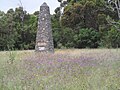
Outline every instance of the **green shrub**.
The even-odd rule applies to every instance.
[[[114,28],[110,28],[112,29],[108,31],[107,32],[103,37],[101,40],[100,45],[102,47],[112,48],[116,48],[120,47],[120,31],[118,31]]]
[[[56,28],[54,29],[53,30],[53,34],[54,44],[55,48],[69,48],[74,47],[74,41],[73,43],[74,38],[73,37],[75,32],[70,28]]]
[[[85,28],[81,29],[78,31],[80,32],[75,35],[74,36],[75,47],[78,48],[97,48],[99,44],[100,36],[99,32],[96,31],[92,29],[86,29],[88,28],[84,29]]]

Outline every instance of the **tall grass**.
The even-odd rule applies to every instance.
[[[33,51],[20,51],[12,52],[12,53],[11,57],[9,52],[0,52],[0,90],[120,90],[120,49],[84,49],[78,50],[73,49],[71,50],[56,50],[55,54],[36,53]],[[7,61],[11,59],[10,58],[14,59],[12,63],[8,63]]]

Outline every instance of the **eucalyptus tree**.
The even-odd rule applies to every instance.
[[[58,14],[60,23],[60,27],[61,25],[61,19],[63,12],[64,7],[67,5],[67,0],[58,0],[58,1],[60,4],[60,6],[55,9],[55,13]]]
[[[111,11],[116,13],[116,19],[115,19],[108,17],[107,20],[110,25],[111,23],[111,26],[116,28],[116,30],[120,31],[120,0],[107,0],[107,6]]]
[[[116,10],[120,21],[120,0],[108,0],[109,7],[114,11]]]

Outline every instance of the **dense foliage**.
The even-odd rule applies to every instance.
[[[114,3],[108,2],[105,0],[68,0],[66,1],[60,0],[57,1],[60,2],[60,7],[55,8],[55,14],[51,15],[52,26],[53,32],[54,44],[55,48],[94,48],[103,47],[112,48],[116,48],[120,47],[120,25],[118,8],[114,7]],[[14,9],[10,9],[5,13],[1,11],[0,12],[0,50],[6,50],[13,49],[17,50],[30,49],[34,49],[35,45],[35,40],[36,36],[37,26],[39,12],[37,11],[33,14],[29,14],[21,7]]]
[[[67,5],[64,5],[64,8],[62,15],[60,16],[59,12],[62,12],[60,9],[56,8],[55,13],[56,11],[56,18],[62,18],[57,20],[60,20],[61,32],[63,33],[59,33],[62,38],[62,40],[58,41],[59,44],[59,42],[61,43],[60,45],[68,48],[70,47],[77,48],[96,48],[100,47],[111,48],[116,48],[120,47],[120,27],[119,14],[118,10],[114,7],[113,6],[114,4],[109,2],[116,2],[113,0],[92,0],[67,0]],[[65,31],[67,34],[64,35]],[[69,28],[69,31],[68,29],[66,30],[66,28]],[[63,40],[64,38],[68,40]],[[70,44],[69,45],[69,46],[66,45]],[[68,34],[69,33],[70,33],[70,35]],[[61,36],[63,35],[64,37]],[[117,3],[119,3],[118,1]],[[71,37],[72,35],[72,39]],[[60,42],[62,41],[62,43]],[[57,46],[59,47],[59,45]],[[66,37],[68,38],[65,38]]]
[[[30,15],[25,11],[24,11],[22,7],[18,7],[20,8],[16,8],[15,11],[13,9],[9,9],[6,13],[0,11],[0,18],[1,16],[0,21],[0,50],[16,49],[33,49],[35,44],[36,33],[37,27],[37,15],[32,14]]]

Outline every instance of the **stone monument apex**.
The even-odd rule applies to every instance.
[[[51,17],[49,7],[45,2],[40,6],[40,10],[38,24],[38,29],[36,38],[36,42],[35,51],[40,52],[54,52],[53,38],[52,35],[51,21]]]

